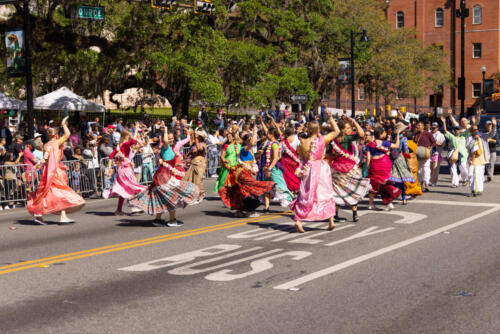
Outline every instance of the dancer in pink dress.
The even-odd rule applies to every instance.
[[[119,196],[117,209],[114,214],[117,215],[124,215],[124,212],[122,211],[124,200],[132,198],[139,193],[147,189],[147,187],[137,183],[133,168],[132,155],[132,151],[131,146],[137,143],[136,139],[138,132],[138,125],[137,123],[133,139],[131,139],[131,133],[126,130],[122,131],[121,136],[120,144],[111,154],[109,158],[111,164],[113,159],[117,165],[116,173],[116,177],[111,189],[107,189],[103,191],[103,197],[107,199],[112,196]],[[142,212],[142,210],[132,207],[132,213]]]
[[[303,162],[302,166],[296,171],[301,181],[298,196],[290,206],[294,213],[295,227],[300,234],[305,232],[302,226],[302,221],[318,221],[329,219],[329,231],[334,229],[334,217],[336,213],[335,202],[330,166],[324,159],[325,148],[340,132],[336,123],[329,113],[328,120],[334,130],[326,135],[321,137],[319,125],[317,122],[312,122],[309,126],[308,130],[309,138],[303,141],[297,150]]]

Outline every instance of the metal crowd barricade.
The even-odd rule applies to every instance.
[[[69,161],[61,161],[68,168],[66,172],[68,180],[68,186],[73,189],[76,193],[80,194],[85,197],[97,193],[98,189],[98,181],[97,177],[99,172],[99,165],[92,160],[73,160]]]
[[[26,164],[21,164],[11,165],[5,164],[0,166],[0,203],[11,206],[26,202],[28,198],[28,193],[36,191],[39,181],[39,177],[40,171],[36,170],[33,166]]]

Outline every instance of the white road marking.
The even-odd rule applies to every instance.
[[[434,236],[474,221],[483,217],[491,214],[500,210],[500,205],[494,203],[494,207],[490,209],[459,221],[434,230],[406,240],[380,249],[375,251],[352,259],[332,266],[288,282],[274,287],[274,289],[285,290],[292,288],[295,288],[304,284],[322,277],[342,270],[354,265],[393,251]],[[456,202],[447,202],[451,205],[461,205]],[[438,201],[430,201],[433,203],[440,202]],[[440,205],[444,203],[436,203]]]
[[[241,248],[243,246],[237,245],[222,244],[198,250],[188,252],[176,255],[158,259],[118,269],[124,271],[147,271],[154,270],[162,268],[174,266],[192,261],[197,258],[202,257],[206,257],[228,252],[237,249]]]
[[[250,266],[252,270],[239,274],[230,274],[234,271],[231,269],[226,269],[216,272],[210,274],[204,277],[207,279],[214,281],[230,281],[250,276],[273,268],[273,264],[269,261],[279,258],[287,256],[291,257],[293,260],[297,261],[302,259],[313,254],[311,252],[303,251],[289,251],[283,253],[269,256],[265,258],[259,259],[251,262]]]
[[[239,255],[244,252],[249,252],[257,250],[263,247],[253,247],[255,248],[248,249],[244,251],[240,251],[207,260],[197,262],[176,268],[169,271],[169,274],[178,275],[193,275],[201,273],[215,270],[257,258],[270,254],[282,251],[284,249],[276,249],[264,252],[235,260],[221,264],[206,268],[200,269],[195,269],[193,268],[201,265],[218,261],[226,258],[236,256],[234,255]]]
[[[428,200],[424,200],[418,199],[416,200],[411,202],[413,206],[413,204],[423,204],[444,205],[460,206],[479,207],[489,207],[493,208],[495,207],[500,208],[500,204],[496,203],[486,203],[466,202],[450,201]]]
[[[402,218],[394,222],[396,224],[404,224],[406,225],[415,223],[421,220],[425,220],[428,216],[423,214],[413,212],[399,211],[362,211],[358,213],[360,217],[369,214],[367,213],[381,214],[385,214],[392,215],[401,216]]]
[[[339,244],[356,239],[362,238],[368,236],[385,232],[395,229],[394,227],[390,227],[378,230],[377,231],[378,226],[373,226],[351,236],[326,244],[324,245],[327,246],[333,246]]]

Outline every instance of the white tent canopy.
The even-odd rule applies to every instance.
[[[21,105],[22,105],[23,101],[18,100],[14,98],[8,97],[3,93],[0,93],[0,109],[7,109],[16,110],[20,109]]]
[[[33,100],[34,109],[43,110],[61,110],[89,112],[105,112],[105,106],[91,102],[77,95],[66,87],[62,87],[54,91],[45,95],[38,97]],[[22,109],[27,110],[27,104],[24,100]]]

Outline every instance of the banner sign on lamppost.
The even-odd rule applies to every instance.
[[[7,72],[8,77],[19,77],[25,75],[25,63],[24,52],[25,54],[24,45],[24,30],[10,30],[5,33],[6,58]]]
[[[341,84],[349,84],[351,80],[351,63],[350,58],[343,58],[338,60],[338,79]]]

